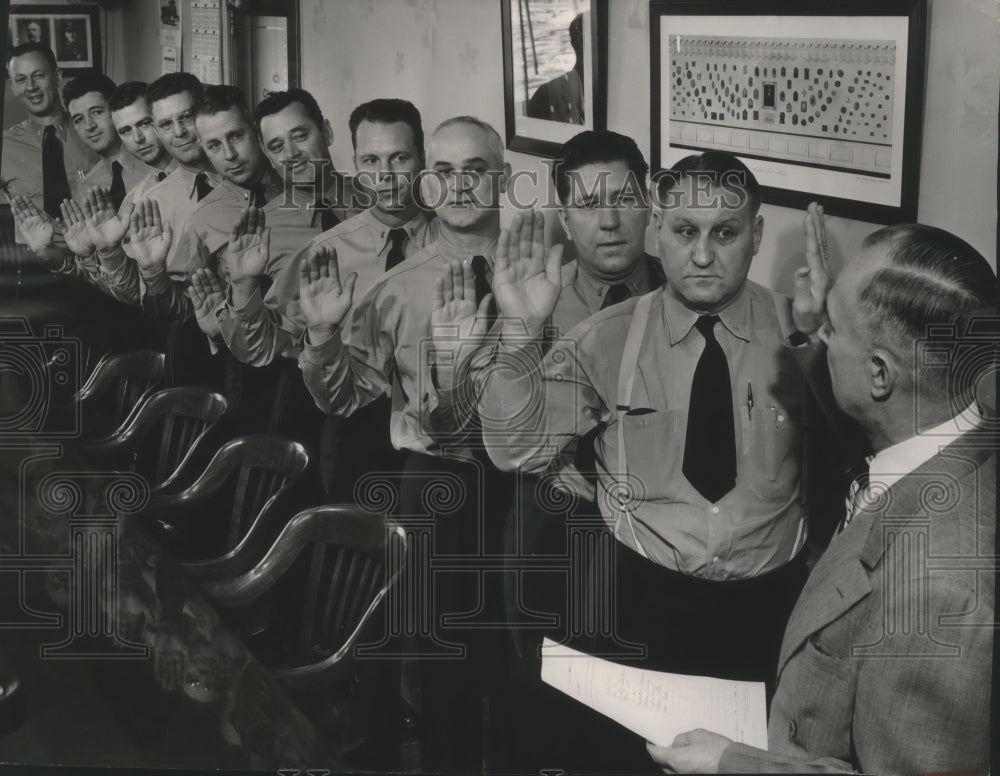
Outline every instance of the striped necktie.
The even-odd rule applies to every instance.
[[[838,535],[845,529],[859,510],[864,504],[869,488],[869,482],[870,476],[869,465],[874,456],[870,455],[865,457],[863,466],[858,467],[860,471],[851,482],[845,501],[845,514],[837,531]]]

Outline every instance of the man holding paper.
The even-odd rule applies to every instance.
[[[859,771],[872,773],[987,772],[989,765],[990,698],[995,587],[993,561],[996,512],[996,424],[986,422],[988,402],[995,402],[996,278],[987,261],[964,241],[938,228],[903,224],[879,230],[867,238],[859,256],[842,272],[825,303],[826,319],[821,328],[836,402],[865,429],[875,452],[866,475],[851,492],[843,524],[812,573],[788,622],[778,665],[778,683],[770,712],[767,752],[701,729],[678,735],[669,748],[647,744],[652,759],[667,772],[772,772]],[[823,266],[810,261],[816,289],[826,288]],[[815,298],[815,324],[825,307],[821,290]]]

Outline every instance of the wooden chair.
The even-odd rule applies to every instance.
[[[271,594],[271,605],[265,631],[256,642],[272,646],[257,656],[292,692],[340,686],[351,676],[352,654],[363,635],[370,635],[376,611],[401,573],[406,551],[406,536],[402,528],[385,517],[373,516],[350,504],[305,509],[290,520],[262,560],[249,572],[231,579],[212,582],[203,586],[206,595],[221,611],[244,608]]]
[[[147,349],[107,356],[99,361],[96,367],[76,395],[86,436],[107,435],[124,425],[135,411],[164,380],[164,353]]]
[[[161,493],[151,498],[146,513],[170,525],[176,537],[169,548],[191,575],[202,580],[232,577],[247,571],[262,557],[281,529],[275,523],[280,511],[275,508],[280,496],[302,475],[309,463],[309,456],[301,444],[276,434],[256,434],[237,438],[226,443],[217,451],[202,473],[187,487],[175,493]]]
[[[204,437],[226,412],[226,401],[222,396],[200,388],[190,387],[180,387],[161,390],[151,395],[131,416],[126,423],[109,435],[82,444],[83,454],[93,456],[103,465],[109,464],[127,467],[146,477],[153,495],[169,490]]]

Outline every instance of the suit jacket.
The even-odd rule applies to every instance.
[[[770,710],[768,753],[742,744],[728,746],[719,767],[724,772],[819,772],[856,770],[881,774],[988,771],[994,592],[993,558],[996,515],[996,440],[980,432],[968,432],[894,485],[880,499],[862,510],[832,543],[813,571],[789,620],[779,658],[777,690]]]

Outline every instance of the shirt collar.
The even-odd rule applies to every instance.
[[[62,110],[52,124],[56,127],[57,133],[61,141],[65,142],[68,131],[70,127],[69,114]],[[41,138],[47,125],[44,125],[36,121],[33,117],[29,116],[28,120],[28,126],[32,127],[33,131]]]
[[[934,456],[944,447],[955,441],[968,429],[980,425],[981,417],[975,403],[960,414],[933,428],[890,446],[877,453],[871,461],[869,467],[869,481],[878,483],[887,488],[915,470]]]
[[[482,237],[470,247],[457,245],[449,239],[445,229],[441,229],[438,240],[438,249],[442,258],[447,261],[454,260],[463,261],[477,255],[482,255],[486,258],[491,274],[493,265],[495,251],[499,234],[489,237]]]
[[[675,345],[687,336],[700,314],[690,309],[677,300],[667,287],[664,292],[664,312],[671,344]],[[750,341],[749,331],[750,301],[749,284],[745,281],[743,287],[735,299],[725,308],[717,314],[723,324],[734,336],[745,341]]]
[[[609,283],[592,276],[578,258],[576,262],[577,268],[575,283],[578,292],[593,314],[600,309],[609,288],[619,283]],[[636,265],[630,275],[622,281],[628,288],[631,296],[641,296],[659,285],[652,276],[649,256],[644,254],[642,258]]]
[[[395,228],[403,228],[410,240],[414,241],[418,239],[421,231],[425,228],[428,222],[428,216],[422,209],[418,209],[416,215],[407,222],[397,227],[391,227],[384,224],[375,217],[371,209],[366,209],[363,213],[363,217],[373,237],[373,243],[377,253],[381,253],[389,242],[390,232]]]

